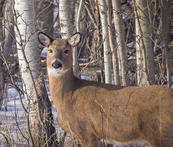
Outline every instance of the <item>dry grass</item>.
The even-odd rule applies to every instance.
[[[14,108],[10,108],[10,105],[7,112],[3,111],[0,111],[0,147],[30,147],[31,145],[31,143],[29,139],[29,135],[28,133],[27,126],[25,118],[25,114],[21,109],[20,103],[19,105],[16,98],[17,96],[18,95],[14,95],[9,97],[9,99],[14,100]],[[57,120],[57,113],[55,108],[53,108],[54,120],[54,125],[56,129],[56,132],[58,140],[61,138],[63,131],[59,126]],[[73,145],[77,143],[67,134],[65,139],[64,146],[72,147]],[[32,133],[33,137],[38,139],[39,137],[38,135],[40,134],[39,130],[34,130]],[[37,144],[36,144],[36,147],[39,145]],[[40,142],[38,141],[36,140],[36,142]]]

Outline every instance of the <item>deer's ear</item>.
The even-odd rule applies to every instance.
[[[67,39],[69,44],[73,47],[78,45],[79,44],[81,40],[81,35],[82,37],[81,33],[78,32],[74,34]]]
[[[49,46],[53,41],[53,39],[49,36],[46,34],[42,32],[39,32],[38,35],[38,39],[41,45],[46,46],[44,47],[49,47]]]

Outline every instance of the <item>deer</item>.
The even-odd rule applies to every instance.
[[[82,35],[78,32],[74,34],[66,39],[59,38],[55,39],[42,32],[38,32],[38,39],[41,45],[47,47],[47,67],[50,89],[50,93],[58,113],[58,122],[62,129],[69,133],[73,138],[77,138],[83,147],[97,147],[102,146],[102,141],[113,142],[119,145],[143,144],[147,143],[152,147],[173,147],[173,89],[165,86],[153,85],[141,87],[135,86],[121,86],[80,79],[74,76],[72,64],[73,60],[72,55],[72,48],[76,46],[80,43]]]

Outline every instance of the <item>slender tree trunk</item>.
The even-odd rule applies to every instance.
[[[14,26],[11,25],[9,29],[10,29],[7,36],[4,47],[4,55],[7,61],[9,60],[11,52],[12,52],[12,46],[14,42],[15,37],[14,30]]]
[[[3,104],[4,94],[4,75],[2,65],[2,61],[0,61],[0,109],[1,111],[2,102]]]
[[[152,33],[151,26],[149,21],[149,17],[148,0],[136,0],[136,5],[135,14],[136,20],[135,18],[136,30],[136,47],[137,65],[137,81],[139,86],[144,86],[152,84],[154,84],[154,56],[152,44],[150,37]]]
[[[81,57],[79,58],[83,57],[87,57],[88,56],[89,38],[87,37],[86,36],[84,40],[83,38],[83,41],[79,44],[77,48],[78,50],[78,58]],[[83,8],[82,13],[81,20],[82,18],[80,25],[80,30],[82,31],[79,31],[83,34],[86,33],[84,34],[88,34],[90,30],[88,29],[87,28],[87,24],[86,19],[88,18],[88,14],[85,8]]]
[[[4,36],[3,36],[5,34],[3,33],[3,19],[0,19],[0,34],[2,34],[0,35],[0,40],[1,42],[0,43],[2,43],[3,39]],[[3,7],[4,7],[5,0],[0,0],[0,18],[3,18],[4,17]],[[1,45],[2,45],[2,44]]]
[[[99,60],[99,64],[101,73],[101,82],[104,83],[105,81],[104,74],[103,69],[104,71],[104,65],[103,65],[104,63],[102,58],[103,56],[103,46],[100,46],[102,42],[101,26],[101,22],[99,10],[99,4],[98,0],[95,0],[95,16],[94,14],[97,25],[96,29],[97,27],[97,29],[94,34],[95,43],[96,45],[94,53],[97,52],[98,52],[96,56],[96,59]]]
[[[105,0],[99,0],[99,9],[101,22],[102,28],[102,39],[104,42],[103,47],[104,45],[104,61],[105,77],[105,83],[111,83],[111,66],[110,53],[109,38],[108,30],[107,15],[107,9]]]
[[[32,0],[27,0],[23,1],[19,0],[15,0],[15,20],[16,25],[15,29],[19,62],[23,85],[23,89],[25,92],[25,101],[27,105],[27,108],[29,112],[30,122],[32,134],[34,138],[35,145],[40,146],[44,145],[48,140],[49,147],[50,146],[57,146],[53,143],[56,141],[55,129],[53,125],[53,119],[51,103],[48,97],[45,86],[43,76],[41,72],[42,71],[41,67],[41,61],[39,53],[37,37],[37,33],[35,29],[35,18],[34,5]],[[28,63],[24,62],[26,57]],[[33,83],[32,78],[34,79],[35,84]],[[34,89],[34,85],[36,85],[36,89]],[[30,72],[31,69],[31,74]],[[32,72],[32,77],[31,75]],[[38,95],[38,100],[37,98]]]
[[[170,21],[171,7],[171,3],[169,1],[163,0],[161,4],[163,4],[161,8],[161,20],[162,24],[161,29],[162,45],[165,52],[166,67],[167,79],[167,86],[170,87],[171,87],[171,73],[170,58],[168,50],[168,44],[170,40],[170,31],[171,33],[170,25]]]
[[[62,38],[66,39],[67,38],[71,35],[72,35],[73,31],[72,21],[70,15],[71,17],[70,13],[71,15],[71,4],[70,0],[59,0],[59,18],[61,30],[61,34]]]
[[[114,79],[115,85],[120,85],[119,69],[117,56],[117,48],[116,50],[113,43],[112,30],[112,22],[111,17],[112,19],[111,14],[111,0],[107,0],[108,14],[108,25],[109,37],[109,41],[112,54],[113,71],[114,75]]]
[[[81,26],[80,28],[81,22],[81,18],[83,10],[84,0],[80,0],[78,9],[76,13],[77,14],[73,14],[76,15],[76,28],[77,32],[81,32],[82,34],[81,30]],[[80,77],[80,73],[79,75],[80,71],[80,70],[78,62],[77,47],[74,47],[73,50],[73,69],[74,75],[78,77],[79,79]]]
[[[4,55],[7,61],[8,61],[9,58],[12,50],[12,46],[14,42],[15,38],[14,30],[14,26],[12,24],[14,21],[13,13],[12,8],[12,2],[11,0],[7,0],[5,6],[5,19],[6,21],[4,23],[5,32],[5,36],[6,40],[5,38],[4,51]]]
[[[70,0],[59,0],[59,20],[61,31],[61,37],[65,39],[66,39],[73,34],[72,16],[71,15],[72,11],[71,10],[71,4]],[[77,68],[77,53],[74,47],[73,50],[73,71],[76,76],[77,74],[76,75]],[[66,132],[64,131],[62,136],[63,136],[61,140],[64,140]],[[60,143],[63,144],[63,142]]]
[[[80,25],[81,14],[83,10],[84,0],[80,0],[78,11],[77,16],[77,23],[76,24],[77,32],[81,32]]]
[[[4,97],[3,98],[4,92],[4,76],[3,67],[3,63],[1,59],[0,60],[0,111],[1,109],[1,108]],[[0,40],[1,52],[2,50],[2,45],[4,44],[2,44],[4,36],[3,35],[2,19],[0,19]],[[4,18],[3,17],[3,10],[2,12],[3,9],[3,5],[4,7],[5,0],[0,0],[0,18]]]
[[[69,37],[69,36],[73,34],[73,28],[71,12],[72,13],[71,7],[71,3],[70,0],[59,0],[59,18],[61,30],[61,35],[63,39],[64,37],[64,39]],[[77,55],[77,49],[75,48],[73,48],[73,71],[75,76],[78,76],[79,70],[78,60]]]
[[[122,85],[125,86],[129,86],[129,79],[127,75],[128,71],[127,62],[126,51],[125,44],[125,40],[123,25],[122,17],[121,12],[121,1],[117,0],[112,0],[113,12],[114,17],[114,21],[116,36],[116,38],[118,49],[119,56],[120,60],[119,58],[120,65],[119,63],[120,67],[119,68],[121,69],[122,81]]]
[[[100,20],[99,7],[98,0],[95,0],[92,2],[94,9],[88,7],[91,7],[87,4],[85,4],[85,8],[87,11],[88,15],[90,18],[96,30],[95,30],[93,34],[92,41],[91,45],[90,54],[93,60],[96,60],[99,67],[100,67],[101,75],[99,75],[96,73],[90,77],[90,80],[94,81],[95,80],[100,82],[104,82],[104,78],[103,71],[104,67],[103,66],[103,57],[102,59],[103,49],[101,45],[100,47],[102,39],[101,32],[101,24]]]

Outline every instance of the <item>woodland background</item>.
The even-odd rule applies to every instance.
[[[46,68],[46,49],[39,45],[37,38],[37,32],[42,31],[55,38],[59,37],[66,38],[76,32],[82,32],[82,40],[78,47],[73,49],[73,70],[75,75],[80,78],[86,76],[91,80],[125,86],[144,86],[156,84],[172,87],[173,61],[173,0],[53,0],[0,0],[0,45],[1,49],[0,53],[0,117],[0,137],[1,141],[0,145],[7,146],[80,146],[76,140],[72,140],[64,131],[60,130],[53,113],[55,110],[49,92]],[[13,102],[15,111],[9,112],[10,108],[8,107],[10,102]],[[4,116],[8,113],[8,119]],[[13,122],[11,127],[10,122]]]

